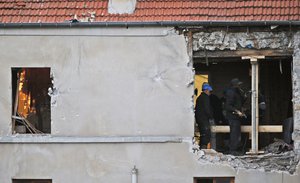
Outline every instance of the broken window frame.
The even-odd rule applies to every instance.
[[[51,134],[51,99],[48,93],[49,88],[52,88],[52,84],[51,69],[50,67],[11,67],[12,82],[12,134],[18,133],[16,130],[17,123],[21,124],[21,125],[25,126],[25,131],[21,134]],[[28,100],[27,105],[23,108],[27,107],[28,111],[27,112],[28,116],[23,114],[19,111],[20,97],[21,92],[23,85],[30,83],[29,79],[27,77],[27,72],[33,74],[34,77],[31,76],[31,78],[43,78],[38,81],[41,81],[45,86],[45,82],[47,87],[44,86],[43,91],[35,91],[35,97],[37,98],[31,100],[31,95],[33,90],[37,88],[41,89],[40,83],[33,85],[31,84],[33,89],[32,90],[28,89],[28,93],[26,93],[26,100]],[[47,115],[49,120],[45,120],[49,127],[49,130],[45,130],[37,127],[30,121],[26,118],[32,113],[31,109],[36,109],[33,110],[37,120],[34,121],[41,126],[42,115]],[[44,112],[40,111],[38,115],[37,111],[36,100],[38,97],[43,99],[45,102],[47,99],[48,106],[43,106]],[[49,76],[45,76],[45,73],[49,73]],[[36,74],[43,74],[42,76]],[[32,79],[31,82],[35,82]],[[41,102],[40,104],[40,108],[41,108]]]

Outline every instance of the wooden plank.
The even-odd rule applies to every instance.
[[[264,154],[266,152],[262,151],[253,152],[250,150],[250,151],[245,153],[248,155],[253,155]]]
[[[258,131],[262,133],[281,133],[283,130],[282,125],[260,125]],[[229,125],[223,125],[221,126],[211,126],[211,131],[214,133],[229,133],[230,131]],[[241,127],[241,131],[245,133],[251,133],[251,125],[242,125]]]
[[[15,95],[14,107],[13,116],[16,116],[18,108],[19,96],[20,78],[18,73],[17,75],[17,85]],[[15,129],[16,119],[14,118],[12,118],[12,134],[16,133],[15,132]]]
[[[206,51],[206,52],[203,50],[199,51],[195,51],[193,55],[194,58],[219,58],[230,57],[234,57],[251,56],[264,55],[267,57],[277,57],[288,56],[292,56],[293,52],[293,50],[292,49],[282,50],[271,49],[261,50],[249,49],[247,50],[233,50],[235,51],[227,50],[223,50]]]

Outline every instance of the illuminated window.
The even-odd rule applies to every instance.
[[[52,87],[52,81],[50,75],[50,68],[12,68],[12,120],[12,133],[30,133],[34,134],[43,133],[51,133],[51,99],[48,94],[48,90]]]

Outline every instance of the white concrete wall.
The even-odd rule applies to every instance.
[[[5,160],[1,159],[0,172],[0,177],[1,183],[10,183],[11,178],[51,178],[54,183],[97,183],[101,182],[112,183],[114,182],[131,183],[131,170],[135,164],[138,170],[138,178],[140,183],[158,183],[162,182],[173,183],[192,183],[193,171],[196,171],[212,175],[235,175],[232,170],[222,167],[204,166],[200,169],[197,165],[196,161],[193,161],[193,155],[188,153],[188,144],[109,144],[105,145],[101,144],[79,145],[38,145],[2,145],[0,150],[1,156],[7,157]]]
[[[291,176],[287,174],[278,172],[268,173],[258,170],[249,170],[241,169],[237,171],[229,167],[218,164],[200,164],[192,153],[188,151],[189,147],[188,143],[170,143],[152,144],[147,144],[55,144],[51,145],[47,144],[1,144],[0,152],[1,156],[0,173],[0,177],[1,183],[11,183],[11,178],[22,179],[30,178],[43,179],[52,179],[54,183],[92,183],[105,182],[109,183],[114,182],[131,183],[131,170],[135,164],[138,170],[138,179],[140,183],[193,183],[193,177],[235,177],[235,183],[250,183],[254,182],[261,183],[299,183],[299,173],[295,176]]]
[[[59,94],[52,98],[53,105],[51,109],[52,125],[52,135],[67,136],[111,136],[128,135],[132,136],[141,135],[170,135],[193,136],[193,114],[191,97],[193,93],[193,87],[187,85],[193,80],[193,74],[191,68],[187,67],[188,58],[186,50],[186,44],[183,36],[175,35],[167,35],[167,29],[162,29],[145,31],[140,35],[141,29],[131,30],[123,28],[123,32],[116,28],[116,35],[109,35],[115,29],[91,30],[92,36],[81,35],[80,29],[76,32],[65,30],[53,30],[49,32],[38,31],[31,33],[36,35],[26,37],[26,31],[14,32],[20,36],[0,36],[1,57],[0,68],[1,101],[0,106],[0,135],[10,135],[11,119],[11,67],[50,67],[54,77],[54,86]],[[13,34],[7,31],[3,34]]]
[[[113,136],[122,140],[122,136],[146,136],[192,137],[194,120],[192,106],[193,87],[188,85],[192,79],[193,75],[191,68],[187,67],[188,59],[185,41],[183,35],[168,34],[168,28],[144,29],[102,29],[48,29],[0,30],[0,94],[0,140],[7,138],[16,139],[11,134],[11,67],[50,67],[54,76],[54,85],[59,93],[52,97],[52,133],[50,137],[46,137],[45,142],[49,142],[48,138],[71,136]],[[298,182],[300,176],[291,176],[281,173],[265,173],[258,170],[254,171],[240,170],[236,171],[230,167],[214,164],[200,164],[197,158],[190,150],[190,140],[179,143],[103,143],[77,144],[43,143],[43,139],[37,143],[33,139],[31,144],[7,143],[0,143],[0,183],[10,183],[12,178],[48,178],[53,179],[53,183],[67,183],[130,182],[130,172],[135,164],[139,171],[138,179],[140,183],[193,183],[193,177],[213,177],[236,176],[236,183],[255,182],[263,182],[282,183],[286,181],[293,183]],[[28,136],[29,142],[31,138],[36,139]]]

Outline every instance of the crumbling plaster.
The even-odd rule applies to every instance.
[[[293,46],[294,44],[293,64],[292,78],[293,80],[293,95],[294,113],[294,128],[293,137],[295,149],[298,155],[299,153],[300,155],[300,32],[298,32],[294,34],[294,39]]]
[[[293,60],[293,70],[292,74],[293,78],[293,92],[294,114],[294,130],[293,134],[294,146],[294,152],[282,154],[282,157],[278,156],[279,160],[276,156],[270,154],[254,158],[249,158],[245,157],[241,158],[233,158],[221,155],[219,156],[212,156],[200,155],[199,161],[204,162],[228,164],[233,167],[251,169],[261,169],[264,171],[290,171],[290,173],[294,173],[296,166],[299,161],[300,147],[300,111],[299,113],[300,107],[299,101],[300,95],[299,89],[300,61],[300,33],[279,31],[273,32],[237,32],[215,31],[210,32],[198,32],[193,35],[193,51],[202,51],[209,50],[207,51],[222,50],[255,50],[272,49],[281,50],[294,49]],[[285,165],[280,161],[287,160]],[[272,161],[281,163],[275,165]]]
[[[234,32],[220,31],[215,31],[211,32],[200,32],[193,35],[193,51],[206,50],[211,50],[209,51],[218,50],[236,50],[241,48],[258,49],[268,49],[266,48],[275,49],[286,49],[292,46],[291,38],[289,32],[248,32],[250,33],[244,32],[238,32],[232,33]]]

